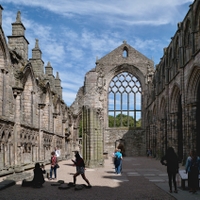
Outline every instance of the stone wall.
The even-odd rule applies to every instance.
[[[97,116],[98,120],[101,125],[102,138],[103,140],[102,153],[111,155],[116,147],[123,142],[125,153],[124,155],[131,156],[146,155],[146,148],[145,143],[146,137],[145,132],[143,128],[145,125],[145,121],[142,117],[142,126],[140,130],[134,128],[130,130],[123,127],[119,128],[109,128],[108,121],[108,101],[109,85],[112,79],[118,74],[125,72],[129,73],[136,77],[139,81],[141,85],[142,90],[141,101],[142,112],[142,116],[145,116],[146,99],[148,88],[148,83],[152,78],[152,74],[154,70],[153,65],[153,61],[149,59],[136,50],[124,41],[123,44],[118,47],[111,52],[100,59],[96,60],[96,67],[90,71],[86,73],[85,80],[83,88],[79,91],[74,103],[71,105],[70,109],[75,113],[79,115],[82,111],[82,107],[85,107],[94,112],[94,116]],[[93,155],[93,152],[97,151],[97,145],[90,145],[91,144],[96,144],[95,135],[97,128],[92,126],[95,120],[94,117],[87,117],[87,123],[88,127],[93,127],[92,131],[91,129],[87,130],[86,135],[90,134],[89,135],[90,139],[90,143],[88,143],[87,138],[82,137],[82,142],[89,145],[88,152],[85,155],[86,160],[88,155]],[[127,57],[123,57],[123,52],[125,49],[129,52]],[[92,161],[92,158],[89,160]]]
[[[200,97],[200,42],[200,1],[194,1],[183,21],[178,23],[177,30],[168,47],[164,49],[164,53],[159,64],[156,67],[155,73],[152,82],[153,87],[149,91],[149,93],[155,93],[155,96],[151,96],[148,100],[148,104],[146,108],[146,117],[147,125],[146,127],[148,139],[147,137],[148,144],[153,150],[155,156],[159,158],[164,154],[169,146],[173,146],[183,164],[191,149],[196,149],[200,156],[199,118]]]
[[[123,150],[122,152],[124,156],[144,156],[146,153],[146,136],[144,131],[142,130],[132,130],[124,129],[124,130],[117,128],[118,129],[111,128],[113,129],[106,129],[104,135],[104,151],[111,155],[118,146],[123,146]]]
[[[69,142],[68,138],[69,134],[68,127],[68,118],[70,111],[62,99],[62,90],[61,83],[58,72],[55,78],[49,62],[46,68],[51,68],[51,71],[47,70],[47,73],[44,73],[44,64],[42,60],[42,53],[39,47],[39,41],[36,39],[35,47],[32,52],[33,53],[32,58],[28,59],[27,55],[29,42],[27,40],[25,36],[25,27],[24,27],[20,17],[21,13],[19,11],[17,14],[16,22],[12,24],[12,35],[8,37],[8,45],[5,39],[4,33],[0,25],[0,101],[0,175],[4,175],[8,173],[12,173],[19,170],[22,171],[30,167],[33,167],[36,162],[49,163],[52,152],[57,145],[61,151],[61,155],[60,159],[63,159],[70,155],[72,150],[70,145],[65,145]],[[2,7],[0,7],[0,11],[2,11]]]

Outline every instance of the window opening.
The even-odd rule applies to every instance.
[[[109,123],[109,127],[132,127],[134,128],[141,127],[141,85],[139,81],[136,77],[129,73],[125,72],[123,72],[114,77],[111,81],[109,87],[109,96],[108,107]]]
[[[123,51],[123,56],[124,58],[128,57],[128,49],[125,47]]]

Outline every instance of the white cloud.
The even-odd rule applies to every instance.
[[[161,37],[162,33],[159,28],[165,25],[172,27],[172,23],[176,29],[176,24],[184,17],[188,10],[186,6],[182,7],[185,3],[192,2],[192,0],[167,0],[163,1],[157,0],[151,1],[147,0],[143,1],[139,0],[108,0],[95,1],[93,0],[59,0],[59,4],[56,0],[36,0],[32,1],[22,0],[4,0],[2,5],[7,7],[3,12],[3,26],[6,36],[12,34],[11,25],[15,20],[17,11],[22,9],[22,21],[26,29],[25,35],[30,44],[29,47],[30,54],[35,45],[35,38],[39,39],[39,46],[42,52],[42,58],[46,65],[49,60],[55,72],[59,71],[61,82],[63,89],[63,98],[67,100],[67,104],[74,101],[77,91],[83,84],[85,74],[90,70],[95,67],[95,63],[96,57],[101,58],[114,49],[121,45],[123,40],[148,57],[152,57],[156,58],[156,63],[162,55],[163,49],[169,41],[171,36],[165,35],[165,37]],[[38,11],[37,15],[32,15],[33,10]],[[43,15],[47,16],[46,21],[43,19]],[[50,19],[50,18],[58,20],[56,22]],[[31,15],[29,9],[33,9]],[[142,27],[142,31],[138,30]],[[169,28],[167,31],[171,33]],[[8,9],[12,7],[11,11]],[[8,4],[10,2],[13,4]]]
[[[75,93],[67,91],[63,90],[62,95],[62,96],[64,100],[68,107],[69,106],[70,106],[75,99],[76,97],[76,94],[78,93],[74,92]]]
[[[193,3],[193,0],[167,0],[163,1],[157,0],[152,1],[146,0],[145,2],[140,0],[132,0],[134,1],[126,0],[116,2],[116,0],[103,0],[99,1],[87,0],[81,1],[83,0],[60,0],[59,3],[52,0],[42,0],[44,1],[36,0],[32,1],[20,0],[17,1],[13,0],[7,0],[4,2],[11,2],[15,4],[22,5],[38,7],[42,7],[43,9],[48,10],[57,14],[62,15],[69,17],[74,16],[78,17],[82,15],[83,16],[90,16],[91,20],[96,19],[109,23],[122,24],[122,23],[131,24],[146,24],[157,25],[167,23],[174,23],[174,16],[177,16],[181,10],[177,7],[189,2]]]

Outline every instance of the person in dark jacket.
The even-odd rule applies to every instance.
[[[32,182],[32,186],[35,187],[42,187],[43,183],[45,182],[43,174],[47,173],[46,172],[43,165],[41,167],[39,163],[37,163],[36,162],[35,167],[33,171],[34,171],[34,176]]]
[[[200,163],[200,159],[197,155],[197,152],[195,150],[191,150],[190,152],[190,156],[188,156],[186,163],[186,173],[188,173],[188,185],[190,189],[189,188],[189,192],[191,192],[195,193],[197,190],[199,186],[199,179]]]
[[[167,166],[168,179],[169,183],[170,193],[172,193],[172,181],[173,179],[174,190],[175,188],[174,192],[176,193],[179,191],[177,191],[176,174],[178,173],[179,165],[178,157],[175,152],[173,148],[174,147],[169,147],[167,150],[166,155],[163,156],[160,162],[162,163],[160,164]]]
[[[85,164],[83,159],[80,155],[78,151],[75,152],[75,158],[77,159],[73,160],[72,161],[76,167],[76,172],[73,176],[73,182],[75,186],[76,182],[76,177],[80,175],[81,173],[82,178],[85,180],[88,185],[89,189],[90,188],[92,187],[88,179],[86,178],[85,173]]]
[[[31,181],[27,181],[25,178],[22,182],[22,186],[25,187],[32,187],[30,186],[37,188],[43,187],[42,186],[44,182],[45,182],[43,174],[47,173],[46,172],[43,165],[39,166],[41,165],[38,163],[36,163],[35,166],[34,171],[33,169],[34,175],[33,180]]]

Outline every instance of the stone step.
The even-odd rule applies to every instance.
[[[11,186],[15,185],[17,183],[13,180],[2,180],[4,181],[0,182],[0,190],[4,189]]]

